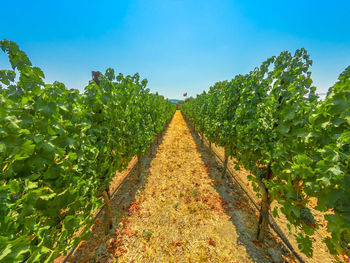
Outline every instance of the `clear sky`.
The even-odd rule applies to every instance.
[[[311,69],[314,83],[318,88],[318,92],[326,92],[345,68],[350,65],[350,0],[316,1],[312,0],[294,1],[234,1],[208,0],[196,1],[188,0],[156,1],[152,0],[134,1],[65,1],[3,1],[1,3],[1,16],[0,39],[6,38],[18,43],[27,54],[34,65],[43,69],[48,83],[58,80],[68,87],[82,90],[91,78],[91,70],[105,71],[109,66],[125,74],[139,72],[141,76],[149,80],[148,85],[152,92],[158,92],[169,98],[181,99],[184,92],[188,92],[188,96],[194,96],[207,89],[217,81],[231,79],[238,74],[245,74],[260,64],[267,58],[286,50],[293,52],[298,48],[305,47],[314,62]],[[6,55],[0,52],[0,69],[10,68]]]

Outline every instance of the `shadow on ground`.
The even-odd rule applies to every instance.
[[[256,239],[257,228],[259,216],[258,212],[239,186],[227,173],[223,177],[223,164],[214,157],[206,143],[203,142],[189,121],[185,119],[186,123],[190,130],[202,159],[206,166],[207,171],[210,177],[213,181],[213,185],[215,189],[219,194],[224,208],[227,215],[231,217],[231,223],[235,226],[239,236],[238,241],[245,247],[253,262],[283,262],[282,255],[290,257],[290,252],[279,240],[275,240],[271,234],[268,235],[263,243],[258,242]]]

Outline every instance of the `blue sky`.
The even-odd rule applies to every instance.
[[[293,52],[298,48],[305,47],[314,62],[311,69],[314,85],[318,87],[318,92],[326,92],[345,68],[350,65],[350,0],[336,1],[230,1],[210,0],[194,1],[190,0],[156,1],[151,0],[135,1],[61,1],[2,1],[0,39],[6,38],[18,43],[27,54],[35,66],[39,66],[44,71],[47,82],[60,81],[68,87],[82,90],[91,78],[91,70],[105,71],[109,66],[125,74],[139,72],[141,76],[149,80],[148,85],[152,92],[158,92],[169,98],[181,98],[184,91],[193,96],[207,89],[217,81],[232,79],[235,75],[247,73],[266,59],[285,50]],[[6,55],[2,53],[0,57],[0,69],[10,68]]]

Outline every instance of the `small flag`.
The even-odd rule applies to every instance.
[[[184,97],[188,96],[187,95],[187,92],[183,94]]]

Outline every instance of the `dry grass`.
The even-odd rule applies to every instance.
[[[264,245],[255,240],[257,220],[257,214],[248,204],[247,200],[237,186],[230,182],[227,178],[223,178],[215,160],[200,144],[197,139],[193,137],[180,112],[178,110],[169,126],[160,146],[153,148],[157,150],[156,156],[145,156],[143,164],[143,172],[141,178],[131,177],[119,191],[115,199],[111,201],[114,217],[114,229],[107,235],[103,235],[103,227],[97,223],[90,238],[84,242],[69,262],[206,262],[283,262],[282,257],[287,259],[291,256],[272,238],[268,238]]]
[[[244,246],[237,244],[237,232],[229,217],[225,212],[219,195],[215,190],[200,155],[196,150],[196,145],[180,113],[177,112],[160,147],[156,157],[152,162],[149,170],[148,181],[143,191],[137,193],[136,198],[130,205],[128,217],[123,218],[116,232],[117,236],[109,245],[108,249],[112,254],[113,261],[126,262],[251,262]]]

